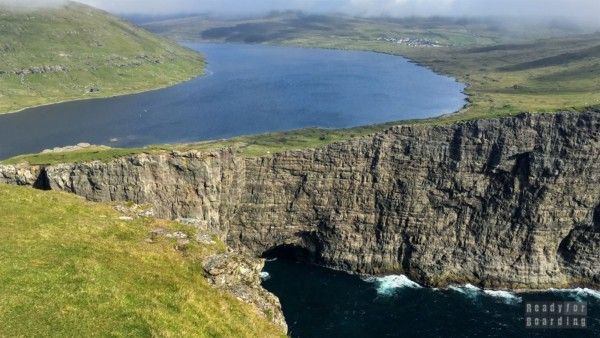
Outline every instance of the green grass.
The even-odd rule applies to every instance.
[[[190,232],[186,227],[172,222],[141,218],[133,221],[121,221],[111,206],[87,202],[76,196],[54,192],[44,192],[26,188],[0,185],[0,300],[0,337],[34,336],[77,337],[112,336],[138,336],[253,337],[284,336],[281,332],[265,319],[259,316],[247,305],[222,292],[210,287],[202,276],[199,260],[207,255],[222,249],[222,245],[206,246],[191,244],[184,255],[175,249],[173,240],[160,239],[151,244],[146,241],[151,230],[159,227]]]
[[[432,53],[420,49],[403,53],[442,73],[449,74],[470,85],[467,90],[471,103],[467,110],[461,116],[465,118],[483,118],[493,116],[504,116],[522,112],[546,112],[564,110],[579,110],[600,105],[600,77],[594,75],[600,60],[600,34],[572,37],[537,40],[531,43],[514,45],[498,45],[493,48],[475,48],[439,51]]]
[[[158,37],[106,13],[81,4],[70,3],[63,7],[20,11],[10,10],[0,6],[0,85],[0,112],[10,112],[28,107],[70,100],[112,96],[149,90],[168,86],[202,74],[204,67],[204,59],[195,52]],[[23,75],[16,75],[15,71],[44,66],[60,66],[67,70]],[[96,90],[90,94],[92,88]]]

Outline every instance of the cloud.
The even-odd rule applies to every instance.
[[[21,8],[26,9],[31,8],[35,8],[54,7],[66,4],[68,0],[0,0],[0,7],[6,7],[19,9]]]
[[[191,13],[208,13],[234,15],[248,15],[265,13],[276,10],[300,10],[309,12],[324,13],[332,12],[368,16],[429,16],[433,15],[456,16],[511,16],[536,18],[553,17],[568,17],[578,19],[596,20],[600,10],[600,0],[78,0],[84,3],[119,14],[148,14],[161,15]],[[64,0],[0,0],[0,4],[7,4],[15,6],[50,6],[64,3]]]

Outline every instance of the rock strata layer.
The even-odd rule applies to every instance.
[[[260,157],[245,157],[230,149],[207,153],[195,152],[136,155],[111,161],[46,166],[0,166],[0,182],[34,186],[39,188],[68,191],[96,201],[130,201],[140,204],[152,204],[159,217],[192,219],[213,231],[218,231],[231,247],[257,255],[273,249],[295,250],[306,254],[319,264],[355,273],[376,274],[402,273],[424,284],[435,286],[467,282],[489,288],[536,288],[578,286],[600,287],[600,112],[525,115],[510,118],[474,121],[445,126],[398,126],[374,135],[337,143],[318,149],[294,151]]]

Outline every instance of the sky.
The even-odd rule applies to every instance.
[[[261,14],[277,10],[299,10],[316,13],[340,13],[363,16],[430,16],[434,15],[449,16],[507,16],[541,18],[550,18],[567,17],[575,19],[600,21],[600,0],[78,0],[82,2],[117,14],[139,14],[164,15],[190,13],[210,13],[218,15],[250,15]],[[55,5],[65,0],[0,0],[0,4],[40,6]]]

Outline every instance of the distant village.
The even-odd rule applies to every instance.
[[[388,37],[390,36],[384,37],[377,37],[377,41],[382,41],[399,44],[406,45],[412,47],[441,47],[438,41],[434,41],[422,38],[402,37],[403,38]]]

